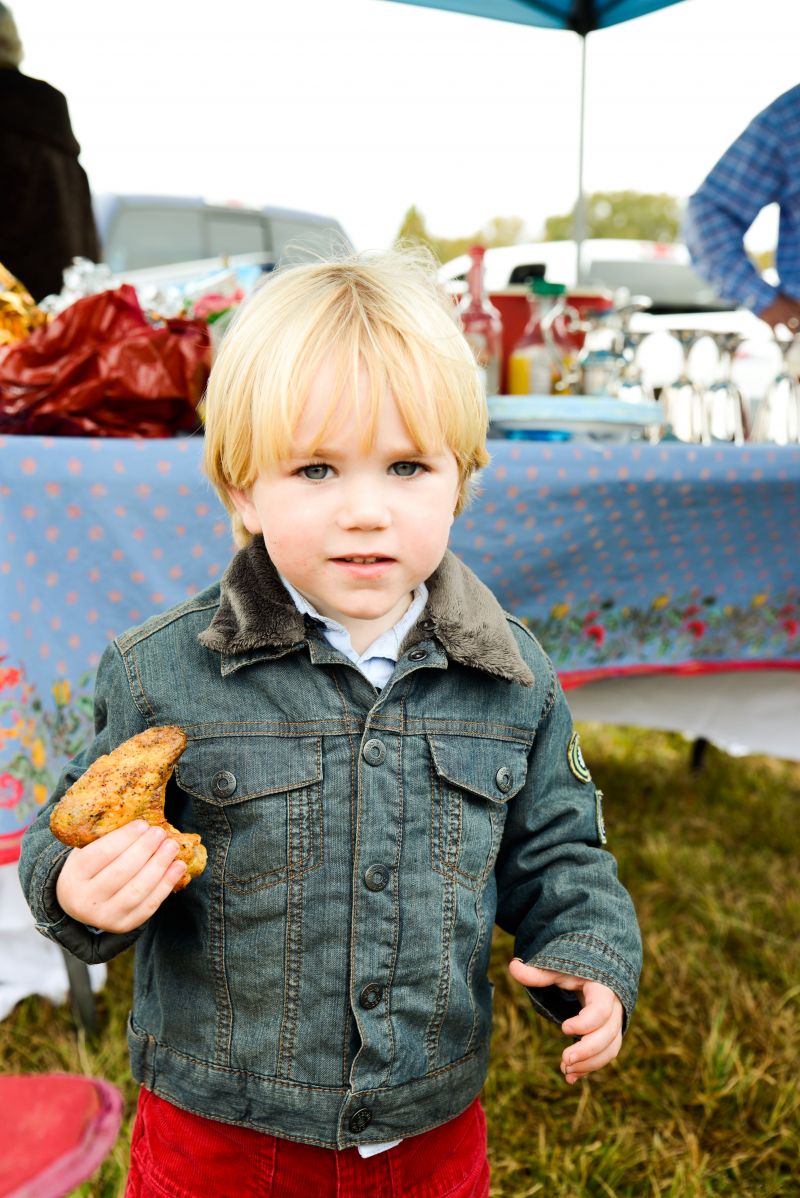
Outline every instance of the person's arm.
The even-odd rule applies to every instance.
[[[636,1000],[641,960],[641,939],[631,898],[618,879],[615,858],[605,849],[601,797],[583,766],[573,733],[571,716],[558,681],[553,674],[549,699],[535,734],[525,786],[510,802],[495,873],[498,887],[497,924],[515,936],[515,955],[524,967],[598,984],[618,997],[627,1019],[631,1016]],[[531,985],[515,965],[511,973],[526,984],[532,1004],[542,1014],[575,1035],[573,1020],[580,1019],[581,1001],[589,1005],[585,990],[576,1001],[578,986],[555,979],[545,984],[540,974]]]
[[[748,256],[744,246],[744,236],[761,210],[770,203],[781,203],[785,195],[787,179],[781,140],[766,111],[755,118],[717,163],[688,203],[684,236],[697,271],[715,285],[721,296],[762,316],[779,298],[779,291],[763,280]]]
[[[573,975],[524,965],[523,961],[514,958],[509,965],[509,972],[514,979],[529,988],[557,988],[569,994],[574,994],[581,1004],[581,1010],[561,1023],[561,1031],[579,1041],[568,1046],[562,1054],[561,1070],[569,1084],[603,1067],[617,1056],[621,1048],[623,1028],[623,1009],[621,1001],[611,988],[601,983]]]
[[[24,836],[19,869],[21,884],[39,931],[88,963],[107,961],[122,951],[138,938],[142,928],[125,922],[120,911],[113,931],[93,932],[89,926],[102,927],[96,900],[102,895],[104,879],[93,881],[109,864],[113,872],[106,875],[105,882],[113,881],[114,871],[125,871],[125,862],[113,866],[114,859],[131,847],[128,842],[144,837],[143,844],[127,856],[128,867],[147,842],[147,830],[130,825],[79,850],[69,848],[53,836],[49,824],[52,807],[98,756],[111,751],[128,738],[143,731],[148,726],[133,701],[123,661],[116,645],[111,643],[104,652],[98,670],[95,692],[95,740],[67,765],[52,796]],[[88,884],[93,901],[83,910],[79,899],[73,916],[62,907],[57,894],[61,874],[68,860],[67,889],[71,899]]]

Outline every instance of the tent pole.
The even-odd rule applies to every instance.
[[[586,85],[586,49],[587,35],[579,35],[581,43],[580,104],[578,165],[578,191],[574,219],[574,233],[576,245],[576,280],[579,285],[583,282],[583,245],[586,235],[586,200],[583,181],[585,115]]]

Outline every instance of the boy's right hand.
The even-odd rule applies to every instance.
[[[67,858],[57,881],[56,897],[64,912],[79,922],[105,931],[123,933],[139,927],[154,913],[187,869],[183,862],[174,860],[179,845],[159,827],[136,820],[99,838],[85,847],[73,849]]]

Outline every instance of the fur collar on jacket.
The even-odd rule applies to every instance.
[[[406,637],[402,649],[432,636],[441,644],[450,659],[462,664],[529,687],[534,677],[522,657],[506,615],[489,589],[449,550],[426,584],[430,595],[424,613]],[[219,609],[199,640],[208,648],[228,655],[269,647],[286,648],[304,641],[308,634],[305,617],[297,609],[282,584],[261,537],[257,536],[233,558],[221,580]]]

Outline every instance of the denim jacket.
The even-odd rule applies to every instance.
[[[515,935],[515,951],[525,962],[602,981],[618,994],[629,1017],[635,1002],[641,951],[635,913],[604,842],[600,799],[583,762],[552,665],[530,632],[503,611],[486,587],[450,552],[430,579],[428,606],[405,640],[395,671],[380,693],[292,604],[259,537],[235,556],[221,582],[120,637],[107,648],[99,666],[95,701],[96,739],[64,771],[55,793],[25,837],[20,872],[39,930],[87,962],[107,960],[136,941],[135,980],[128,1040],[134,1077],[167,1100],[205,1116],[300,1141],[339,1148],[403,1138],[447,1121],[469,1105],[485,1081],[493,992],[487,973],[494,922]],[[189,740],[167,789],[166,817],[182,830],[200,833],[208,851],[207,869],[131,934],[93,933],[59,909],[54,886],[68,850],[48,830],[51,806],[96,758],[147,727],[179,723]],[[558,1022],[570,1014],[561,990],[528,991],[537,1010]]]

